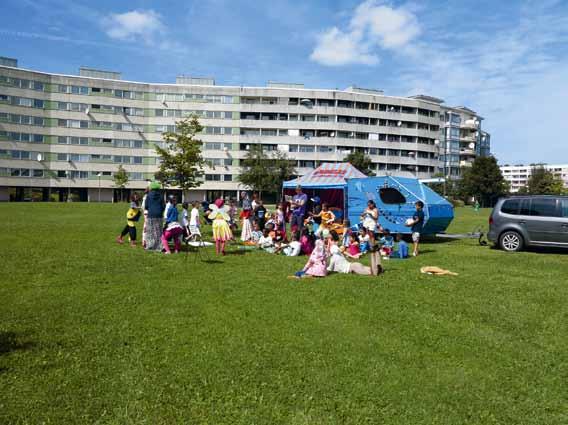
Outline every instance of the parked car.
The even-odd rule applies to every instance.
[[[490,227],[488,235],[488,239],[499,246],[503,250],[512,252],[519,251],[528,246],[561,247],[568,247],[568,196],[539,196],[514,196],[499,200],[491,213],[489,220]]]

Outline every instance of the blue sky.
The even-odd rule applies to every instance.
[[[389,95],[428,94],[443,98],[450,105],[465,105],[477,111],[485,118],[483,128],[492,133],[492,150],[501,163],[568,162],[568,1],[554,0],[526,1],[455,1],[439,0],[406,2],[373,0],[263,1],[215,0],[156,1],[2,0],[1,55],[18,58],[20,67],[54,72],[75,74],[81,65],[121,71],[124,79],[157,82],[173,82],[178,74],[215,77],[217,84],[238,85],[263,85],[269,80],[305,83],[307,87],[344,88],[350,85],[382,89]]]

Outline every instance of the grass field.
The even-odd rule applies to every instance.
[[[153,254],[114,243],[124,223],[125,205],[61,204],[0,204],[0,424],[177,424],[511,424],[566,425],[568,421],[568,255],[561,252],[525,252],[511,255],[468,240],[424,243],[422,256],[415,259],[386,262],[386,273],[379,277],[334,275],[321,280],[290,281],[285,277],[302,267],[305,260],[238,251],[209,263],[194,261],[194,256]],[[463,232],[487,223],[488,211],[459,210],[450,231]],[[418,272],[422,265],[436,265],[459,273],[458,277],[433,277]]]

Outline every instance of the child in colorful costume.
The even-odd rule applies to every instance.
[[[138,202],[139,200],[137,194],[134,194],[131,199],[130,207],[126,215],[127,223],[120,235],[117,238],[117,242],[122,245],[123,241],[123,237],[129,234],[131,246],[136,246],[136,239],[137,235],[136,228],[136,222],[138,222],[141,214]]]
[[[229,208],[224,205],[224,201],[221,199],[217,199],[214,204],[209,205],[210,213],[208,216],[213,222],[212,229],[216,247],[216,253],[219,254],[225,255],[225,245],[227,241],[232,239],[233,237],[231,230],[228,223],[230,219],[228,212]]]

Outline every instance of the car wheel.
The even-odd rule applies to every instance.
[[[503,233],[500,237],[499,242],[500,247],[504,250],[510,252],[516,252],[521,250],[523,246],[523,238],[518,232],[514,231],[508,231]]]

